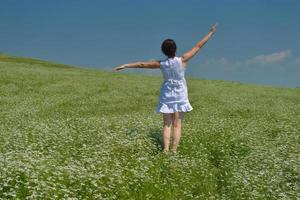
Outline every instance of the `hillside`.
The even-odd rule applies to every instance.
[[[18,198],[23,199],[60,199],[64,198],[85,199],[295,199],[300,196],[300,157],[299,138],[300,122],[300,89],[277,88],[236,82],[187,79],[189,90],[189,97],[194,110],[186,115],[183,124],[183,134],[177,155],[166,155],[161,152],[161,139],[162,117],[155,112],[161,81],[159,77],[108,72],[79,68],[28,58],[22,58],[0,55],[0,199]]]

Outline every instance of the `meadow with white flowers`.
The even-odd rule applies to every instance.
[[[300,88],[280,88],[226,81],[213,81],[188,78],[189,98],[194,110],[184,117],[182,139],[177,154],[166,155],[161,152],[162,140],[161,136],[162,116],[155,113],[162,77],[117,73],[72,67],[38,60],[0,55],[0,199],[224,199],[300,199],[300,148],[299,144],[300,128]]]

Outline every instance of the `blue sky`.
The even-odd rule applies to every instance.
[[[252,83],[292,87],[300,86],[300,44],[299,40],[300,32],[300,0],[237,0],[211,1],[187,0],[183,1],[175,0],[158,1],[116,0],[107,1],[97,0],[71,0],[30,0],[26,1],[12,0],[1,0],[0,13],[0,52],[13,55],[34,57],[73,65],[105,69],[109,69],[116,65],[136,61],[144,61],[164,58],[160,50],[160,43],[167,38],[173,38],[178,44],[178,56],[188,50],[209,31],[210,27],[216,20],[220,23],[216,34],[190,63],[187,72],[187,76],[194,76],[206,79],[217,79],[238,81]],[[144,73],[154,73],[148,70]]]

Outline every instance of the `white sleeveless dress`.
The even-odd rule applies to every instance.
[[[173,58],[169,58],[165,60],[160,61],[160,68],[162,72],[164,80],[161,87],[160,92],[159,102],[156,111],[158,113],[164,113],[187,112],[193,109],[188,99],[188,93],[187,86],[185,78],[185,68],[182,62],[181,57],[175,57]]]

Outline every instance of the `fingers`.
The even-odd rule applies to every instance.
[[[215,33],[217,29],[216,28],[217,24],[218,26],[218,22],[216,22],[211,28],[211,32],[214,33]]]
[[[119,66],[117,67],[116,67],[112,70],[115,71],[119,71],[125,68],[124,66]]]
[[[113,67],[113,71],[117,71],[120,70],[119,67],[115,67],[114,69]]]

